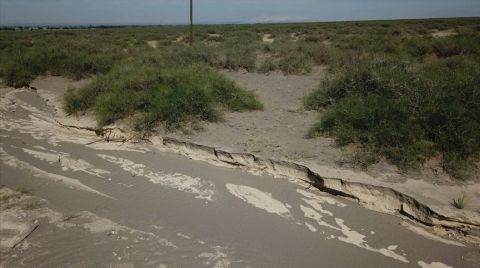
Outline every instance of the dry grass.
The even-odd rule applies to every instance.
[[[468,202],[468,200],[467,196],[465,192],[462,192],[457,198],[453,199],[452,204],[455,208],[460,209],[464,209],[466,206]]]

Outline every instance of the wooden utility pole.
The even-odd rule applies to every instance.
[[[194,44],[193,43],[193,0],[190,0],[190,45]]]

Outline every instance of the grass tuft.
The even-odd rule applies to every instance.
[[[467,196],[465,192],[462,192],[458,197],[453,199],[452,204],[455,208],[460,209],[464,209],[466,206],[468,202],[468,200]]]

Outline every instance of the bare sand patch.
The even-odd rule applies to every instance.
[[[447,29],[449,30],[436,30],[431,33],[432,36],[436,38],[441,38],[451,36],[457,35],[457,33],[456,31],[452,29]]]
[[[184,41],[185,37],[186,36],[180,36],[176,38],[173,42],[175,43],[179,43],[183,41]]]
[[[237,112],[225,114],[223,123],[206,123],[204,131],[197,132],[190,135],[185,135],[181,133],[169,133],[168,135],[173,137],[190,139],[205,144],[219,146],[231,151],[245,151],[269,158],[296,160],[303,159],[315,160],[323,164],[335,165],[335,158],[340,157],[341,151],[333,147],[333,141],[327,138],[311,139],[305,139],[308,128],[317,121],[318,113],[311,111],[306,111],[303,107],[303,98],[310,92],[316,89],[325,72],[325,68],[316,68],[311,75],[294,75],[286,76],[279,72],[273,72],[267,75],[254,73],[225,71],[224,74],[242,86],[254,91],[259,97],[265,106],[263,111]]]
[[[209,37],[220,38],[218,37],[223,37],[223,35],[215,33],[209,33],[208,35]]]
[[[264,34],[262,37],[262,42],[266,44],[270,44],[274,42],[275,39],[274,38],[272,34]]]
[[[85,86],[92,81],[92,78],[83,79],[76,81],[62,77],[56,76],[41,76],[32,81],[31,85],[37,89],[36,91],[40,97],[44,100],[47,105],[52,108],[59,121],[66,125],[75,125],[81,127],[88,127],[95,128],[96,126],[95,116],[90,112],[79,115],[72,115],[68,116],[63,110],[63,98],[68,88],[79,88]]]
[[[157,48],[158,42],[158,40],[149,40],[151,41],[146,41],[146,42],[149,46],[153,48]]]

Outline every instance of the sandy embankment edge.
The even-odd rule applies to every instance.
[[[452,190],[461,186],[442,186],[432,185],[422,181],[408,181],[403,183],[381,182],[365,174],[331,167],[311,167],[307,164],[290,161],[262,158],[250,153],[238,152],[231,152],[221,149],[167,136],[153,136],[146,138],[117,126],[99,130],[87,129],[108,140],[112,141],[148,143],[161,151],[179,154],[194,160],[203,161],[213,165],[231,168],[239,168],[255,174],[266,174],[278,178],[285,178],[308,187],[313,186],[321,191],[353,200],[357,202],[364,207],[379,212],[405,217],[427,226],[439,227],[451,230],[455,230],[465,235],[479,236],[480,232],[480,218],[476,212],[468,209],[455,211],[438,204],[429,203],[427,198],[421,194],[427,192],[432,193]],[[62,127],[80,129],[85,129],[80,126],[62,124]],[[328,176],[336,173],[341,176]],[[471,186],[478,188],[478,184]]]
[[[253,173],[261,173],[288,179],[307,186],[311,185],[322,191],[341,196],[357,201],[361,205],[369,209],[379,212],[407,217],[425,225],[439,227],[458,231],[463,234],[480,236],[480,215],[475,207],[468,207],[463,210],[454,209],[442,193],[468,191],[467,195],[472,196],[470,203],[474,204],[478,201],[475,193],[480,193],[480,184],[473,184],[461,186],[445,186],[435,185],[419,180],[410,180],[400,183],[383,181],[364,173],[335,167],[319,166],[309,163],[262,158],[254,154],[241,152],[231,152],[215,146],[209,146],[176,138],[156,136],[146,138],[119,125],[111,126],[101,129],[96,128],[92,116],[87,116],[76,118],[65,115],[61,110],[61,96],[56,92],[51,92],[44,90],[37,90],[38,94],[52,106],[56,108],[55,120],[61,127],[75,129],[81,131],[92,131],[99,137],[99,141],[143,142],[150,143],[159,150],[180,154],[192,159],[203,161],[215,165],[233,168],[240,168]]]

